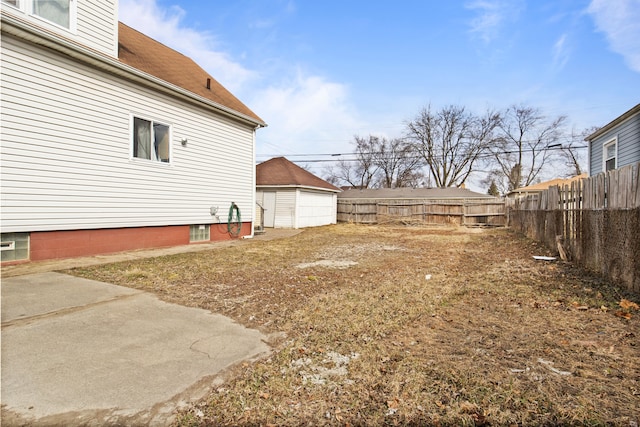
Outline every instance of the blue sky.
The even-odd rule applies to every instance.
[[[586,127],[604,125],[640,102],[640,0],[479,0],[457,1],[419,0],[341,1],[327,0],[236,0],[232,1],[160,0],[120,0],[120,20],[192,58],[266,121],[269,126],[257,133],[257,160],[266,160],[268,155],[283,155],[293,160],[302,160],[301,154],[349,153],[354,135],[379,135],[392,138],[402,136],[403,125],[427,105],[437,109],[454,103],[480,114],[488,107],[501,109],[517,103],[539,108],[548,116],[568,115],[570,127],[580,130]],[[318,175],[327,164],[308,164]]]

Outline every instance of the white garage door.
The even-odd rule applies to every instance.
[[[335,193],[319,193],[304,191],[301,190],[298,197],[297,210],[298,228],[327,225],[336,223],[337,209],[337,197]]]

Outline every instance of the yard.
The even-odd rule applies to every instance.
[[[207,309],[269,334],[274,351],[268,359],[233,367],[203,401],[178,415],[177,425],[191,425],[546,425],[569,424],[637,426],[640,421],[640,314],[638,298],[564,262],[534,260],[533,255],[554,255],[539,245],[506,229],[479,229],[341,225],[311,229],[291,238],[268,241],[241,241],[215,250],[73,270],[74,274],[154,292],[166,301]]]

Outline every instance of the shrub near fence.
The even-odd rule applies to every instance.
[[[531,238],[543,242],[550,248],[558,248],[558,243],[570,259],[587,269],[597,272],[609,279],[624,284],[629,290],[640,294],[640,163],[571,183],[563,187],[554,186],[538,195],[532,195],[509,202],[508,213],[510,226]]]

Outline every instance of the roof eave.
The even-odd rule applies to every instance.
[[[290,184],[261,184],[256,186],[257,189],[272,188],[301,189],[307,189],[311,190],[327,192],[339,193],[343,190],[311,186],[306,185]]]
[[[268,126],[265,122],[260,121],[220,104],[215,102],[128,65],[115,58],[60,36],[45,29],[24,21],[18,17],[2,11],[1,16],[2,32],[54,50],[106,72],[122,77],[178,97],[186,101],[198,104],[225,116],[244,122],[256,128]]]
[[[604,126],[585,138],[585,141],[591,141],[596,138],[604,134],[613,128],[637,114],[640,113],[640,104],[637,105],[609,123]]]

